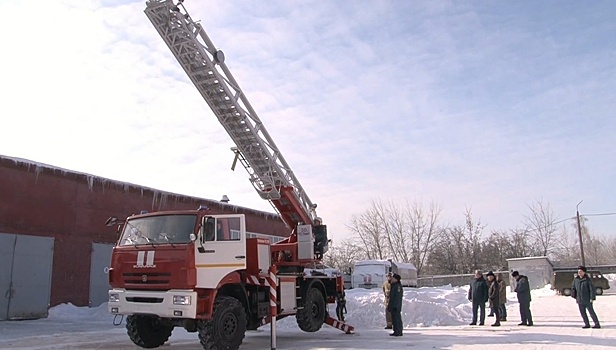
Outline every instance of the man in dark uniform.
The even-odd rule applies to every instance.
[[[591,279],[587,274],[587,270],[585,266],[578,266],[578,274],[575,278],[572,285],[572,292],[571,296],[576,299],[579,307],[579,310],[584,322],[583,329],[590,328],[590,323],[586,311],[587,309],[594,323],[593,328],[601,328],[598,318],[594,310],[593,302],[596,298],[596,291]]]
[[[516,279],[515,289],[514,290],[517,294],[517,298],[519,303],[519,307],[521,319],[521,323],[517,324],[520,325],[533,326],[532,315],[530,309],[531,296],[531,292],[529,282],[527,277],[523,275],[520,275],[518,271],[513,271],[511,275],[513,277]]]
[[[489,301],[490,306],[494,313],[495,317],[495,323],[491,326],[500,326],[501,315],[500,312],[500,285],[495,275],[492,271],[489,271],[486,276],[487,276],[489,285],[488,295]]]
[[[475,270],[475,279],[471,282],[470,287],[468,294],[468,300],[472,302],[472,308],[473,316],[472,321],[469,325],[477,325],[478,310],[479,312],[479,325],[484,325],[485,319],[485,304],[488,300],[488,284],[484,278],[481,270]]]
[[[387,310],[391,313],[393,329],[393,333],[390,334],[390,336],[402,336],[403,324],[402,322],[401,311],[403,295],[403,290],[402,286],[400,282],[401,276],[397,274],[393,274],[391,278],[391,289],[389,297],[389,301],[387,306]]]

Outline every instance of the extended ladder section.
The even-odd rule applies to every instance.
[[[214,46],[200,24],[193,21],[180,1],[175,5],[172,0],[151,0],[146,3],[145,13],[229,135],[238,147],[233,149],[237,157],[248,172],[251,183],[263,199],[269,200],[287,225],[294,229],[298,223],[312,224],[315,208],[254,110],[245,96],[224,62],[224,54]]]

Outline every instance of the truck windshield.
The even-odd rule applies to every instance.
[[[158,244],[167,244],[186,243],[190,242],[190,234],[194,232],[197,219],[197,215],[162,215],[128,220],[124,228],[120,241],[121,246],[131,245]]]

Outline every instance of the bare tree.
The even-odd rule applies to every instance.
[[[512,244],[506,232],[502,231],[493,231],[485,242],[482,247],[482,255],[484,258],[484,268],[490,268],[493,270],[507,270],[507,259],[513,257],[512,252]]]
[[[616,259],[616,237],[612,237],[612,238],[607,240],[606,245],[606,263],[613,263]]]
[[[429,209],[425,212],[421,202],[415,202],[410,205],[407,201],[406,216],[409,224],[410,236],[410,243],[412,255],[412,261],[416,267],[419,275],[429,255],[435,246],[437,241],[444,230],[438,226],[438,221],[441,211],[440,207],[433,202],[430,203]]]
[[[530,231],[526,228],[516,228],[511,230],[510,229],[510,234],[512,246],[511,245],[512,250],[511,253],[512,257],[526,257],[536,255],[538,250],[532,246]]]
[[[480,261],[481,248],[480,241],[485,225],[482,225],[480,220],[476,221],[473,219],[472,212],[470,208],[466,208],[465,215],[465,225],[464,227],[467,244],[468,258],[470,260],[468,265],[469,269],[467,273],[474,269],[481,268]]]
[[[464,234],[464,229],[460,226],[454,226],[449,228],[444,229],[441,235],[433,248],[431,253],[428,258],[429,266],[432,274],[456,274],[465,273],[467,270],[464,259],[466,252],[467,243]]]
[[[380,200],[373,203],[375,218],[380,224],[383,229],[384,235],[386,237],[388,250],[393,260],[399,262],[410,262],[411,256],[410,245],[408,241],[409,236],[407,228],[407,221],[399,207],[391,202],[384,204]]]
[[[567,229],[567,224],[563,223],[562,227],[560,232],[555,240],[554,248],[552,252],[551,259],[560,266],[573,266],[577,265],[580,258],[580,253],[579,244],[576,231],[577,231],[577,224],[574,224],[575,228],[572,230]]]
[[[347,227],[354,235],[357,241],[357,245],[367,259],[386,259],[388,254],[387,249],[387,242],[388,240],[381,221],[376,218],[382,215],[373,201],[371,207],[367,209],[363,214],[355,215],[351,218],[351,223]]]
[[[549,203],[545,203],[541,200],[536,200],[532,205],[528,205],[530,212],[530,214],[524,217],[524,223],[528,229],[534,241],[534,245],[540,247],[540,254],[543,256],[548,256],[551,252],[553,248],[557,230],[556,221],[553,211],[550,207]]]
[[[378,200],[372,202],[370,207],[363,213],[352,217],[351,224],[347,226],[355,235],[357,244],[363,254],[369,259],[384,259],[391,258],[398,262],[414,263],[420,273],[442,229],[438,227],[438,218],[441,210],[432,202],[427,212],[418,201],[412,204],[406,203],[406,207],[401,207],[392,202],[385,202]]]
[[[357,260],[363,260],[364,258],[359,247],[351,242],[346,241],[346,242],[338,244],[337,242],[332,242],[329,251],[324,256],[323,262],[327,265],[335,268],[344,273],[349,272]]]
[[[590,229],[587,224],[589,219],[581,215],[580,221],[583,240],[586,264],[590,266],[609,264],[613,262],[609,257],[616,254],[609,250],[610,242],[608,238],[597,235],[591,233]]]

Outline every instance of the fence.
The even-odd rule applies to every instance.
[[[459,275],[438,275],[434,276],[422,277],[418,278],[418,287],[435,287],[448,285],[457,286],[462,286],[469,285],[471,281],[474,277],[474,274],[463,274]],[[509,285],[509,271],[496,271],[495,274],[502,273],[505,285]]]

